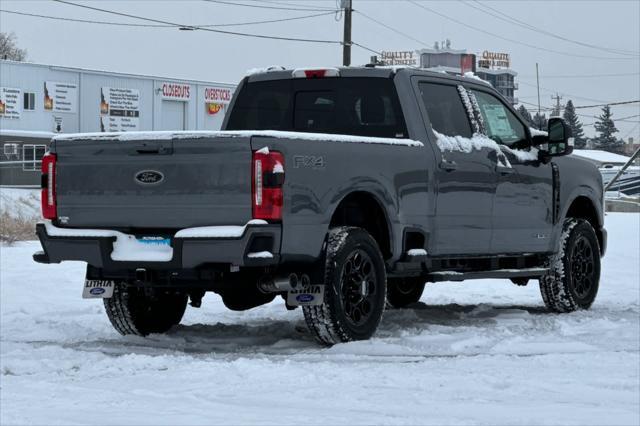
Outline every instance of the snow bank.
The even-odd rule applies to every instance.
[[[380,144],[423,147],[422,142],[404,138],[383,138],[333,134],[263,130],[259,131],[157,131],[145,132],[81,133],[60,135],[53,138],[57,141],[72,141],[103,140],[119,141],[156,140],[189,139],[216,138],[214,137],[227,138],[241,137],[245,138],[256,137],[266,137],[315,141],[326,141],[350,143]]]
[[[165,335],[122,337],[111,328],[100,300],[81,300],[86,265],[77,261],[48,266],[32,262],[31,253],[40,249],[37,241],[0,248],[0,424],[226,424],[422,424],[531,425],[535,424],[638,425],[640,418],[640,222],[638,214],[606,214],[609,242],[598,297],[591,310],[556,315],[545,310],[536,281],[523,288],[504,280],[480,280],[472,282],[427,284],[421,301],[404,309],[386,309],[378,332],[372,340],[337,345],[328,349],[317,346],[305,326],[301,310],[287,311],[282,299],[246,312],[228,311],[217,294],[207,293],[201,309],[188,307],[181,325]]]
[[[14,218],[33,219],[40,217],[41,206],[40,205],[40,189],[14,188],[6,188],[2,187],[0,190],[0,215],[7,215]]]

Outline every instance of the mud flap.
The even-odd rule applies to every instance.
[[[98,298],[111,298],[113,295],[115,285],[115,281],[109,280],[94,280],[86,279],[84,285],[82,297],[83,299]]]
[[[297,289],[287,292],[287,305],[294,306],[313,306],[322,305],[324,298],[324,291],[325,285],[312,285]]]

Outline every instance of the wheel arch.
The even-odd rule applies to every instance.
[[[605,244],[604,240],[603,229],[604,222],[602,213],[596,206],[596,204],[592,198],[584,194],[579,194],[574,197],[570,203],[568,203],[562,218],[574,218],[587,220],[593,228],[596,234],[602,255],[604,253]]]
[[[388,259],[393,255],[394,239],[391,223],[389,219],[389,215],[385,208],[383,203],[371,192],[364,190],[356,190],[344,195],[337,204],[331,216],[329,227],[344,226],[356,226],[365,229],[376,241],[382,253],[384,259]]]

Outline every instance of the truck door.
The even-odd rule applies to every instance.
[[[493,227],[491,251],[497,253],[544,252],[550,250],[553,221],[553,181],[551,164],[544,164],[537,159],[537,150],[528,148],[531,142],[530,133],[515,113],[498,97],[488,92],[472,89],[484,122],[484,131],[488,137],[496,141],[509,161],[509,167],[502,167],[496,164],[497,184],[493,210]]]
[[[439,163],[438,169],[434,172],[436,179],[436,208],[433,233],[435,252],[429,254],[436,255],[483,254],[489,252],[491,239],[493,199],[496,187],[495,165],[491,158],[492,152],[488,148],[466,150],[450,149],[442,142],[442,138],[458,136],[471,139],[472,133],[470,122],[456,85],[438,80],[436,82],[420,79],[415,86],[419,98],[428,135],[437,146],[435,150]]]

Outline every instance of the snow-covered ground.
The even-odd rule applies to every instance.
[[[344,344],[328,349],[318,347],[304,328],[300,311],[286,312],[281,301],[243,313],[228,312],[215,295],[207,295],[201,309],[189,308],[182,325],[168,335],[155,335],[149,338],[121,337],[109,325],[100,300],[81,300],[84,265],[77,262],[46,266],[33,263],[30,256],[39,247],[35,241],[0,247],[0,356],[0,424],[9,424],[418,424],[640,424],[640,215],[614,213],[607,216],[610,246],[604,261],[600,294],[591,311],[560,315],[546,313],[536,283],[521,288],[500,280],[429,284],[421,301],[410,309],[386,312],[378,334],[372,341]]]

